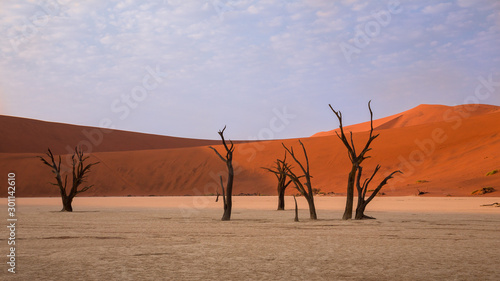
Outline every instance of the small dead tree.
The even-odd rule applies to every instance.
[[[294,160],[298,165],[303,172],[303,176],[298,176],[292,171],[292,167],[288,164],[284,162],[282,162],[288,177],[291,179],[294,184],[296,189],[305,197],[307,201],[309,206],[310,216],[311,219],[316,220],[317,216],[315,207],[314,202],[314,195],[312,190],[310,170],[308,158],[306,150],[304,144],[299,140],[300,145],[302,146],[306,162],[306,167],[296,158],[293,147],[287,148],[283,142],[282,144],[286,151],[291,155]],[[302,183],[299,179],[303,177],[305,178],[305,183]]]
[[[298,208],[297,201],[295,195],[292,197],[294,198],[295,206],[295,216],[294,220],[295,222],[299,222],[298,213]]]
[[[352,217],[354,194],[354,190],[356,175],[358,168],[364,160],[371,156],[365,156],[367,152],[371,150],[370,145],[374,139],[378,138],[378,134],[373,136],[373,113],[371,109],[371,100],[368,104],[371,119],[370,122],[371,127],[369,137],[365,145],[359,154],[357,152],[354,144],[352,132],[350,132],[350,140],[346,137],[343,126],[342,113],[339,111],[335,111],[331,105],[329,105],[330,108],[339,120],[340,135],[336,132],[337,135],[347,149],[348,151],[348,155],[352,165],[351,170],[348,176],[347,193],[346,204],[344,213],[342,219],[345,220],[351,219]]]
[[[362,167],[360,166],[358,167],[356,181],[356,186],[358,194],[358,200],[355,217],[356,220],[367,219],[375,219],[372,217],[364,215],[364,212],[367,206],[379,192],[384,185],[386,185],[388,180],[392,178],[394,174],[399,173],[403,173],[398,170],[393,172],[381,181],[379,185],[372,192],[368,199],[365,199],[366,194],[370,183],[381,167],[380,165],[377,165],[373,173],[370,178],[365,179],[361,186],[360,181],[362,174]]]
[[[225,189],[222,182],[222,176],[221,179],[221,183],[223,199],[224,208],[224,212],[221,220],[226,221],[230,220],[232,207],[232,192],[234,176],[234,171],[232,163],[234,149],[234,145],[232,141],[230,141],[230,146],[228,146],[226,141],[224,137],[224,133],[226,125],[222,130],[218,132],[222,140],[223,145],[226,151],[225,158],[214,148],[210,146],[211,149],[215,151],[215,153],[219,156],[221,160],[225,162],[228,169],[228,178]]]
[[[47,154],[48,160],[41,156],[37,156],[44,164],[50,167],[55,175],[56,183],[51,183],[59,187],[63,205],[62,211],[72,212],[72,201],[77,195],[90,189],[94,185],[91,185],[80,188],[81,184],[85,182],[87,175],[90,171],[91,167],[99,163],[99,162],[89,164],[85,164],[85,162],[90,156],[84,157],[83,151],[76,146],[74,153],[71,158],[72,160],[72,187],[67,194],[67,174],[65,177],[63,183],[61,172],[61,156],[58,157],[58,161],[55,160],[53,154],[49,148]]]
[[[284,210],[285,208],[284,195],[285,197],[285,191],[292,181],[291,179],[287,181],[288,175],[287,177],[287,172],[285,167],[286,165],[286,152],[283,160],[278,159],[276,160],[274,169],[270,168],[262,167],[262,169],[264,169],[272,173],[276,176],[278,183],[277,182],[278,202],[278,206],[277,210]]]

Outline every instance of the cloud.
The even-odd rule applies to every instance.
[[[257,14],[259,13],[259,9],[255,6],[253,5],[249,7],[248,7],[247,11],[251,14]]]
[[[353,5],[352,10],[355,11],[360,11],[367,7],[368,6],[368,2],[364,3],[362,3]]]
[[[499,7],[492,2],[461,8],[468,3],[459,1],[457,5],[448,1],[401,2],[401,12],[391,14],[387,23],[381,24],[372,11],[388,11],[387,3],[372,1],[265,1],[247,0],[193,1],[171,0],[147,2],[127,1],[110,2],[94,0],[82,2],[65,1],[60,7],[52,7],[47,19],[30,20],[36,13],[45,11],[42,6],[29,2],[3,2],[0,11],[0,32],[4,40],[0,41],[0,80],[3,108],[1,113],[77,124],[98,125],[101,118],[111,118],[117,128],[190,137],[217,138],[215,132],[225,123],[232,127],[234,139],[255,136],[272,115],[273,109],[286,106],[299,117],[282,132],[276,133],[275,137],[296,137],[314,134],[317,127],[330,130],[331,124],[321,119],[320,107],[335,101],[339,108],[353,108],[361,101],[375,97],[378,102],[391,105],[386,114],[422,103],[452,103],[464,99],[478,75],[499,71]],[[141,86],[148,67],[160,69],[166,76],[131,112],[124,121],[112,108],[113,102],[131,94],[135,87]],[[343,42],[355,45],[357,32],[368,24],[373,28],[381,28],[368,37],[369,42],[348,63],[338,45]],[[227,9],[217,10],[213,3],[222,3]],[[11,40],[18,40],[17,49],[12,48]]]
[[[464,8],[468,8],[473,6],[478,2],[474,0],[457,0],[457,4],[461,7]]]
[[[441,24],[437,24],[437,25],[432,26],[426,29],[429,31],[436,32],[442,32],[447,30],[447,27],[445,25]]]
[[[450,3],[439,3],[441,4],[432,5],[424,7],[422,11],[423,11],[424,14],[431,14],[442,13],[447,11],[451,8],[452,4]]]

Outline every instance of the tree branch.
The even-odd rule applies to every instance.
[[[404,173],[399,170],[393,172],[384,179],[373,192],[370,197],[366,200],[366,204],[367,204],[374,198],[384,185],[386,185],[388,180],[394,177],[392,176],[397,173],[402,173],[400,174]]]
[[[378,171],[381,167],[380,165],[377,165],[373,173],[370,178],[365,179],[365,181],[363,185],[363,199],[364,199],[369,185],[372,180],[377,173]],[[361,170],[361,167],[360,168]]]
[[[216,149],[211,146],[208,147],[213,150],[214,150],[216,154],[220,157],[221,160],[227,163],[227,161]]]
[[[345,135],[343,126],[342,113],[339,111],[335,111],[331,105],[330,103],[329,106],[330,108],[336,116],[339,121],[339,127],[341,132],[341,136],[340,137],[337,131],[336,133],[337,135],[342,141],[348,150],[349,154],[351,155],[355,155],[355,153],[353,149],[350,145]]]

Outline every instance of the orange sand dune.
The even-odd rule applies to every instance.
[[[484,114],[498,112],[500,111],[500,107],[489,105],[460,105],[456,106],[432,105],[423,104],[407,111],[386,117],[374,120],[373,125],[375,129],[385,129],[398,128],[418,125],[444,121],[456,118],[455,116],[458,115],[462,118],[467,118]],[[343,127],[346,133],[350,131],[355,132],[370,131],[370,122],[368,121],[362,123]],[[313,135],[313,137],[336,135],[337,130],[340,134],[340,129],[335,129],[335,130],[320,132]]]
[[[488,110],[480,115],[485,106],[467,106],[462,113],[452,110],[443,121],[427,122],[417,125],[379,129],[375,131],[381,135],[373,142],[373,150],[368,153],[371,157],[364,162],[365,177],[369,176],[378,163],[382,166],[380,173],[374,180],[373,189],[385,174],[398,169],[405,172],[391,181],[382,191],[387,195],[413,195],[419,190],[429,192],[428,196],[469,196],[473,190],[491,186],[498,191],[482,196],[498,196],[500,188],[500,173],[486,177],[487,172],[500,168],[500,135],[499,131],[500,111]],[[96,186],[87,192],[85,196],[170,195],[202,195],[215,194],[219,185],[219,175],[226,175],[226,165],[206,146],[134,151],[107,151],[92,153],[91,161],[100,161],[87,179]],[[236,172],[234,194],[244,193],[270,195],[275,195],[276,178],[261,168],[271,166],[277,157],[282,157],[284,152],[280,141],[237,143],[234,158]],[[350,165],[345,148],[336,136],[302,138],[308,152],[313,178],[313,186],[327,193],[344,194]],[[58,189],[47,183],[53,180],[51,172],[34,157],[41,153],[11,153],[0,153],[0,172],[5,175],[11,171],[16,173],[19,185],[18,196],[57,196]],[[358,147],[366,141],[369,132],[357,132],[352,135]],[[285,145],[293,146],[297,154],[302,155],[297,139],[284,140]],[[63,162],[67,163],[69,157],[63,156]],[[290,187],[289,194],[298,192]],[[221,146],[217,144],[216,149],[222,150]],[[426,115],[425,110],[425,106],[420,109]]]
[[[45,153],[49,146],[55,154],[66,153],[77,145],[81,146],[85,151],[99,152],[106,151],[122,151],[152,149],[177,148],[209,145],[217,143],[219,141],[189,139],[131,132],[116,130],[108,130],[99,128],[73,125],[41,121],[30,119],[6,116],[0,116],[0,135],[5,136],[0,139],[0,153]]]

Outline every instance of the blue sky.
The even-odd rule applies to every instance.
[[[424,103],[454,105],[477,101],[500,106],[500,2],[464,0],[450,1],[320,1],[193,0],[127,1],[74,1],[64,0],[18,1],[1,0],[0,5],[0,32],[3,39],[0,43],[0,114],[91,126],[111,126],[118,129],[184,137],[218,139],[217,131],[227,124],[226,136],[232,139],[258,139],[304,137],[320,131],[334,129],[339,125],[328,107],[329,103],[343,112],[346,124],[368,121],[366,104],[371,98],[375,118],[391,115]],[[475,90],[481,83],[479,77],[492,81],[489,94],[475,95]]]

